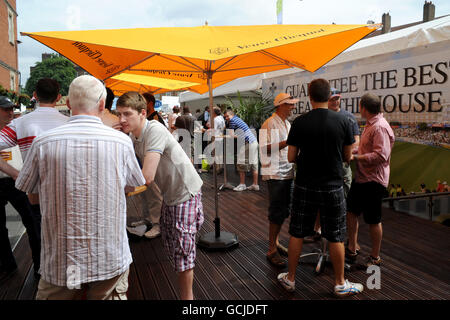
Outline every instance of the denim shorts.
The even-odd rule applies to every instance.
[[[303,238],[314,234],[314,226],[317,214],[320,212],[320,220],[322,236],[331,242],[344,242],[346,238],[346,207],[343,186],[332,186],[308,188],[304,186],[295,185],[294,189],[293,200],[289,232],[291,236],[298,238]]]
[[[290,215],[291,207],[291,201],[293,189],[293,179],[283,180],[279,180],[271,179],[267,180],[269,200],[269,207],[268,218],[270,222],[278,225],[282,225],[285,219]]]

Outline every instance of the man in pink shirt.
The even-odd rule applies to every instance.
[[[367,266],[381,264],[380,252],[382,236],[381,211],[382,199],[389,181],[391,152],[394,142],[394,134],[390,126],[381,113],[381,105],[379,97],[373,94],[368,93],[363,95],[360,101],[361,116],[367,120],[366,126],[362,135],[357,153],[352,156],[352,160],[356,160],[356,174],[347,198],[347,227],[349,240],[346,252],[346,257],[349,262],[354,262],[358,253],[357,237],[359,224],[358,221],[358,216],[362,213],[366,223],[370,225],[370,235],[372,243],[372,250],[370,255],[367,260]]]

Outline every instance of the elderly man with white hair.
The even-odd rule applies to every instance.
[[[135,156],[132,142],[128,136],[102,124],[100,117],[105,108],[106,90],[100,81],[91,76],[84,75],[77,78],[70,85],[67,105],[72,111],[72,116],[66,124],[46,132],[35,139],[16,182],[16,187],[25,192],[32,192],[38,186],[42,217],[42,247],[41,278],[36,299],[78,299],[82,297],[89,299],[125,299],[128,286],[128,270],[132,260],[126,232],[126,211],[125,188],[143,185],[145,181]]]

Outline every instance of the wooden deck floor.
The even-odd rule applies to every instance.
[[[332,299],[333,277],[332,266],[327,266],[322,274],[314,275],[315,258],[306,259],[299,265],[296,280],[296,291],[288,294],[277,282],[276,277],[280,270],[270,265],[266,260],[268,223],[266,218],[268,205],[266,185],[261,182],[261,192],[246,191],[240,193],[229,190],[220,193],[220,214],[222,225],[221,229],[237,234],[240,242],[237,248],[224,252],[210,252],[197,249],[194,288],[195,299],[208,300],[243,300]],[[382,245],[381,290],[370,290],[366,287],[362,294],[348,298],[368,300],[450,299],[450,228],[386,209],[383,218],[384,236]],[[134,261],[130,270],[128,298],[132,300],[164,300],[179,299],[175,274],[163,248],[161,238],[151,240],[143,239],[130,242]],[[30,254],[25,235],[15,250],[19,271],[7,281],[0,284],[0,300],[12,300],[33,299],[36,291],[37,284],[33,277]],[[212,175],[204,174],[203,200],[205,211],[205,222],[199,235],[214,231],[214,201]],[[360,232],[360,241],[363,257],[369,253],[368,227],[361,223]],[[370,275],[363,270],[353,270],[346,275],[350,280],[365,284]],[[282,229],[280,238],[282,243],[288,244],[287,221]],[[319,244],[304,244],[304,253],[313,251]]]

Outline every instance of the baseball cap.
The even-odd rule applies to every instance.
[[[4,96],[0,96],[0,107],[3,108],[8,108],[15,107],[15,105],[8,97]]]
[[[331,91],[331,94],[330,99],[337,97],[338,99],[341,95],[340,94],[340,91],[337,89],[333,87],[332,87],[330,91]]]
[[[298,103],[299,99],[295,98],[290,95],[286,93],[282,92],[283,93],[278,94],[274,100],[274,106],[278,106],[285,103],[292,104]]]

